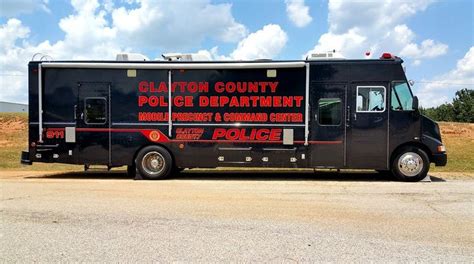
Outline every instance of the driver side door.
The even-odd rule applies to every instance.
[[[388,120],[387,97],[388,83],[384,82],[361,82],[361,83],[351,83],[351,96],[349,101],[350,109],[350,114],[347,119],[347,162],[349,168],[368,169],[388,169]]]

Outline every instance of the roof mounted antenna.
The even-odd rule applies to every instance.
[[[49,55],[42,53],[35,53],[32,57],[31,61],[35,61],[37,57],[42,56],[39,59],[39,61],[51,61],[55,60]]]
[[[44,55],[40,58],[40,61],[44,61],[43,60],[47,61],[51,61],[54,59],[49,55],[46,54]]]

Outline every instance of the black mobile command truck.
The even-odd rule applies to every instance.
[[[37,162],[94,165],[105,165],[109,168],[126,165],[130,175],[150,179],[162,179],[183,168],[248,167],[367,169],[392,172],[398,180],[417,181],[426,177],[431,162],[442,167],[448,160],[437,123],[419,114],[417,97],[413,95],[403,69],[401,59],[386,53],[379,59],[350,60],[340,59],[309,59],[302,61],[200,62],[194,61],[35,61],[29,62],[29,150],[22,153],[21,160],[25,165]]]

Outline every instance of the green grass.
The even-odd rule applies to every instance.
[[[0,113],[0,170],[29,170],[46,171],[79,170],[84,167],[80,166],[63,164],[54,164],[36,163],[32,166],[24,165],[20,165],[20,159],[21,151],[27,150],[28,144],[27,140],[28,136],[27,131],[27,125],[28,115],[25,113]]]
[[[26,128],[27,114],[25,113],[0,113],[0,168],[19,168],[19,159],[20,151],[26,149],[27,145],[27,140],[26,142],[27,134]],[[13,124],[19,128],[17,129],[12,129]]]
[[[0,113],[0,170],[28,170],[45,171],[82,170],[83,166],[76,165],[36,163],[32,166],[20,165],[20,152],[27,149],[27,114],[21,113]],[[474,173],[474,124],[448,123],[444,122],[439,124],[443,132],[447,132],[443,136],[443,140],[447,148],[448,154],[448,164],[444,167],[436,167],[432,165],[431,172],[461,172]]]
[[[442,133],[443,142],[447,148],[448,160],[447,166],[443,167],[435,167],[433,164],[429,171],[436,172],[465,172],[474,173],[474,124],[447,122],[440,122],[440,126]]]

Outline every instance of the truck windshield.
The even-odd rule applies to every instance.
[[[391,102],[391,106],[392,110],[403,111],[409,111],[413,110],[413,96],[411,91],[407,83],[405,82],[398,82],[400,83],[395,83],[392,89]]]

